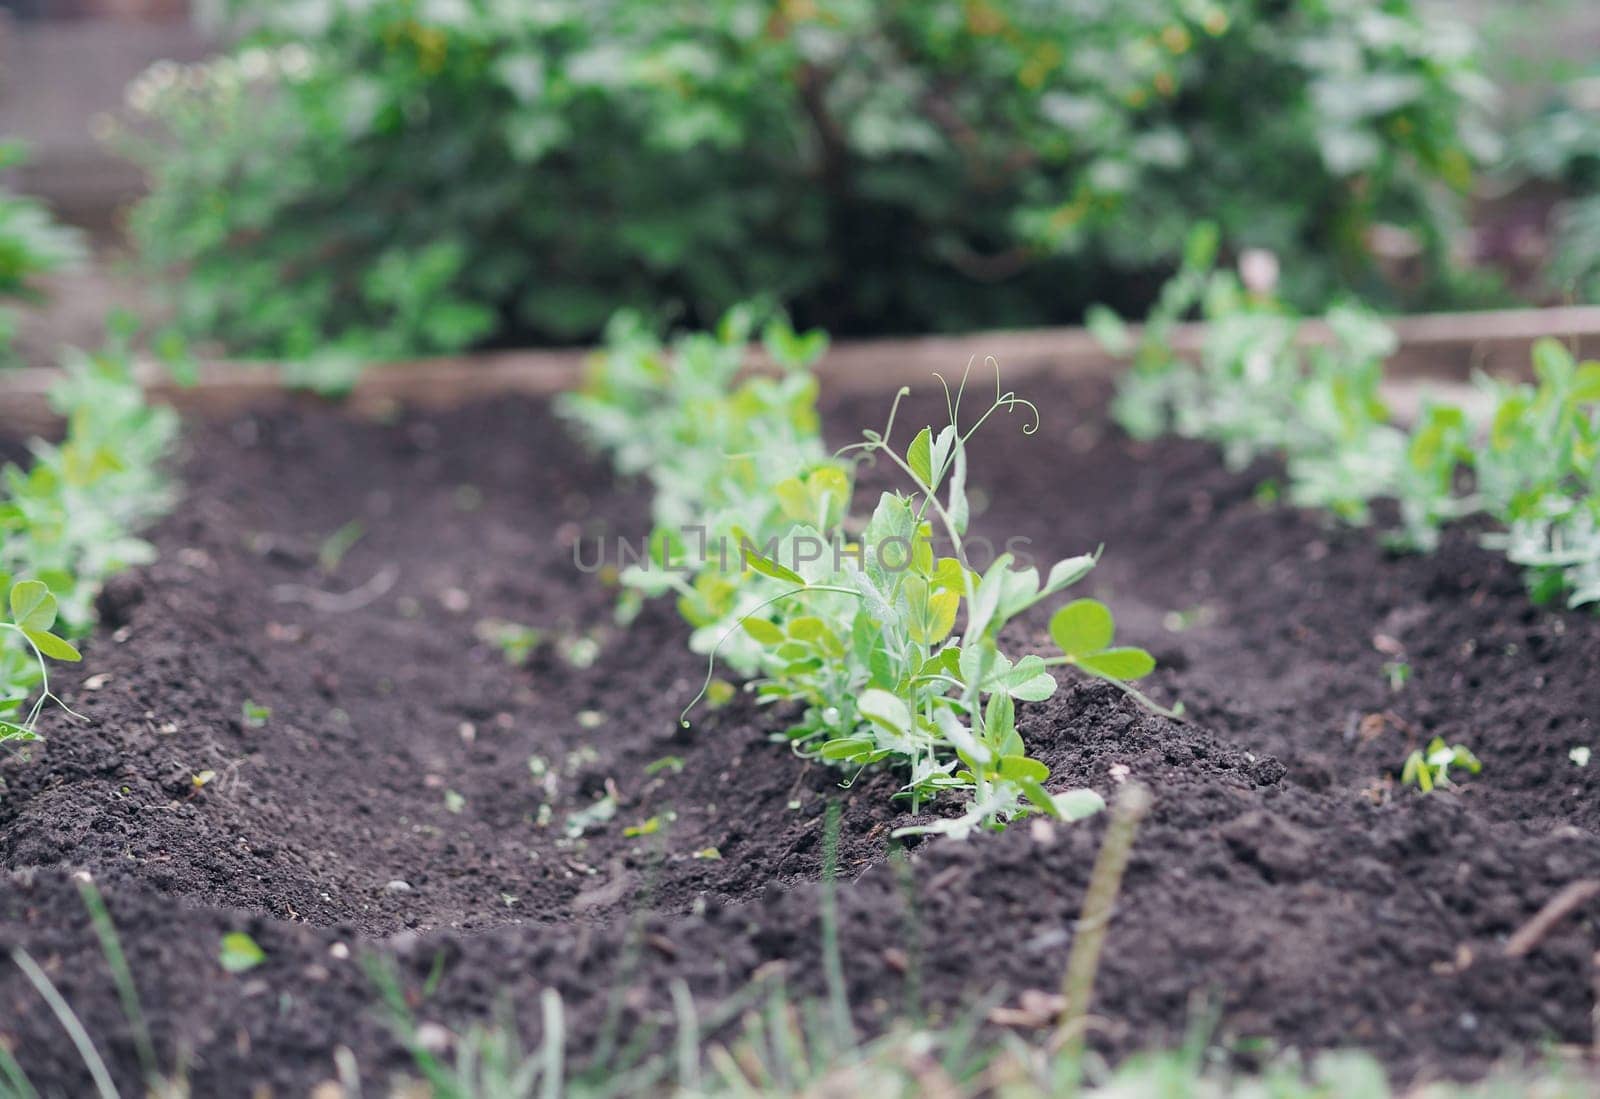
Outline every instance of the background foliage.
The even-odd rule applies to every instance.
[[[1556,185],[1567,198],[1556,209],[1553,224],[1554,251],[1547,276],[1561,294],[1582,301],[1600,301],[1600,64],[1560,84],[1534,117],[1514,132],[1509,148],[1512,173]]]
[[[17,333],[18,314],[12,303],[27,305],[40,301],[39,277],[81,262],[85,248],[78,232],[55,221],[43,203],[32,197],[18,194],[0,186],[0,367],[16,365],[17,356],[14,346]],[[0,172],[13,167],[25,160],[25,150],[18,142],[0,142]]]
[[[1470,38],[1456,24],[1432,24],[1411,0],[926,0],[711,0],[693,7],[640,0],[310,0],[237,3],[237,14],[254,28],[231,55],[195,69],[160,65],[133,87],[121,145],[148,169],[154,192],[137,209],[134,229],[149,260],[186,277],[173,285],[187,327],[246,353],[399,355],[482,343],[587,340],[622,305],[707,324],[733,303],[763,292],[788,302],[799,323],[825,325],[838,334],[1040,323],[1073,319],[1115,279],[1112,304],[1134,309],[1148,298],[1195,218],[1216,219],[1230,247],[1268,246],[1284,257],[1290,298],[1316,303],[1337,287],[1378,290],[1369,256],[1372,227],[1391,222],[1426,255],[1438,258],[1475,157],[1489,151],[1474,113],[1485,94]]]

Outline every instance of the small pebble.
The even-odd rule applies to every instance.
[[[400,893],[409,892],[413,889],[409,883],[401,879],[392,879],[384,887],[384,891],[392,893]]]
[[[425,1050],[431,1053],[438,1054],[446,1052],[452,1044],[453,1038],[447,1029],[436,1023],[427,1022],[421,1024],[416,1028],[415,1037],[417,1044]]]

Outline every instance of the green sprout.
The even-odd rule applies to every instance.
[[[353,519],[339,528],[322,541],[317,556],[319,567],[323,573],[328,574],[336,572],[348,552],[365,534],[364,524],[358,519]]]
[[[498,648],[507,664],[519,667],[525,665],[545,639],[544,632],[536,628],[499,619],[484,619],[477,624],[475,633],[481,640]]]
[[[1452,768],[1460,769],[1472,774],[1478,774],[1482,768],[1481,761],[1463,744],[1448,746],[1441,737],[1435,737],[1426,748],[1414,750],[1406,760],[1401,773],[1401,783],[1417,786],[1422,793],[1430,793],[1437,787],[1446,787],[1452,785],[1450,774]]]
[[[262,964],[266,959],[266,954],[249,934],[235,931],[225,934],[222,939],[219,954],[219,963],[227,972],[236,974],[246,972]]]
[[[27,695],[0,699],[0,745],[10,741],[23,742],[37,740],[36,726],[45,704],[53,702],[69,713],[73,713],[50,689],[47,659],[75,663],[82,658],[77,649],[54,632],[58,612],[56,599],[44,583],[37,580],[25,580],[13,584],[9,593],[10,621],[0,622],[0,630],[21,638],[36,663],[39,692],[29,707]]]

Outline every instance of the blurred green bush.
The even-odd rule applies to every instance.
[[[1555,184],[1567,197],[1555,207],[1552,225],[1554,249],[1546,276],[1556,291],[1564,296],[1587,302],[1600,302],[1600,65],[1590,65],[1588,70],[1556,86],[1540,112],[1512,133],[1509,145],[1511,174]]]
[[[43,299],[39,277],[74,266],[84,258],[85,248],[80,232],[56,222],[47,207],[37,199],[0,187],[0,367],[20,365],[21,360],[15,347],[19,320],[16,304],[36,304]],[[26,150],[20,142],[0,141],[0,172],[14,167],[26,160]]]
[[[1150,299],[1195,219],[1216,220],[1229,247],[1266,246],[1283,257],[1287,297],[1312,307],[1340,288],[1382,294],[1371,252],[1374,225],[1438,261],[1486,135],[1475,115],[1486,93],[1470,35],[1456,24],[1429,22],[1413,0],[706,0],[694,6],[645,0],[235,0],[253,29],[229,55],[199,67],[157,66],[132,87],[119,144],[148,170],[152,189],[132,218],[144,255],[170,271],[184,326],[242,352],[296,357],[318,351],[384,357],[484,343],[585,341],[621,306],[704,324],[755,293],[786,301],[799,323],[852,333],[1034,324],[1074,320],[1091,300],[1134,309]]]

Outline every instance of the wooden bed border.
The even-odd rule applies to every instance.
[[[836,390],[878,390],[928,381],[933,373],[958,374],[970,360],[994,357],[1012,379],[1045,372],[1081,377],[1109,376],[1118,366],[1083,328],[1053,328],[911,338],[843,341],[834,345],[817,368],[826,386]],[[1401,342],[1390,372],[1398,394],[1417,393],[1423,380],[1461,384],[1476,370],[1507,376],[1526,376],[1532,342],[1546,336],[1562,339],[1582,353],[1600,354],[1600,305],[1408,316],[1391,320]],[[489,352],[392,364],[367,370],[349,399],[354,412],[371,412],[400,403],[440,407],[507,393],[546,395],[572,387],[580,377],[587,350],[530,350]],[[214,362],[201,366],[198,384],[180,388],[153,363],[140,365],[150,395],[191,414],[227,416],[284,396],[279,366],[270,363]],[[58,373],[44,367],[0,372],[0,424],[14,431],[45,431],[54,420],[46,396]],[[1175,329],[1174,345],[1193,350],[1203,341],[1205,325],[1191,322]],[[1307,322],[1301,336],[1306,343],[1326,343],[1330,333],[1321,322]]]

